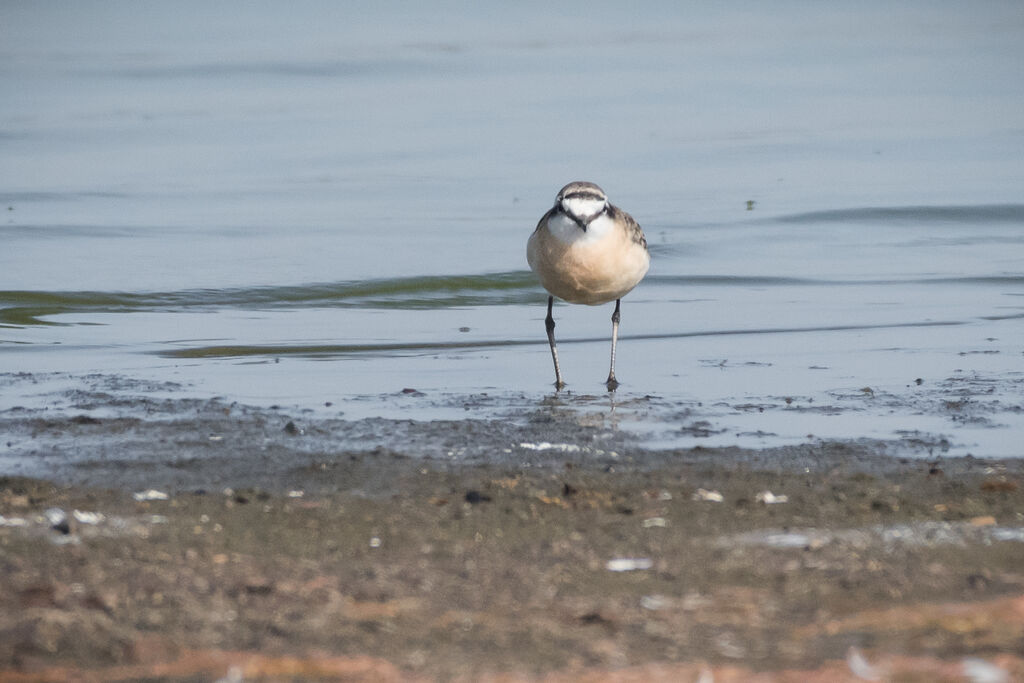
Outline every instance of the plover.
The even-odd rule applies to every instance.
[[[565,386],[560,370],[554,334],[555,324],[552,313],[554,296],[574,304],[598,305],[615,300],[615,308],[612,317],[611,364],[606,386],[610,392],[620,385],[615,376],[615,359],[620,313],[620,300],[638,284],[649,270],[650,257],[642,229],[630,215],[609,203],[604,191],[594,183],[577,181],[568,184],[559,191],[554,205],[540,220],[527,245],[527,261],[549,295],[547,306],[546,329],[555,371],[555,385],[558,390]]]

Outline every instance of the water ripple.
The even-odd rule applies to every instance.
[[[0,291],[0,325],[22,326],[56,324],[41,317],[76,312],[104,313],[203,308],[287,308],[348,307],[392,309],[426,309],[543,302],[544,297],[533,275],[528,270],[488,274],[429,276],[284,286],[184,290],[167,292],[27,291]]]
[[[146,311],[178,311],[188,309],[233,309],[350,308],[398,310],[421,310],[544,303],[546,296],[531,272],[523,270],[473,275],[448,275],[409,277],[285,286],[266,286],[214,289],[196,289],[162,292],[44,291],[0,290],[0,326],[60,325],[46,317],[70,313],[122,313]],[[768,276],[708,275],[652,275],[645,279],[644,287],[743,287],[756,288],[787,287],[884,286],[898,284],[1016,287],[1024,287],[1024,275],[1007,275],[894,279],[856,279],[842,280]]]
[[[492,340],[377,343],[369,344],[277,345],[229,345],[188,347],[156,352],[161,357],[184,359],[247,357],[254,356],[287,356],[328,357],[353,354],[402,355],[460,350],[547,344],[547,339],[498,339]],[[656,340],[722,336],[806,333],[898,328],[941,327],[963,325],[963,321],[923,321],[904,323],[848,325],[738,329],[627,335],[620,335],[619,340]],[[607,337],[595,337],[558,339],[559,346],[582,343],[607,342]]]
[[[805,223],[888,222],[892,221],[915,222],[997,223],[1024,223],[1024,204],[997,204],[991,205],[910,206],[896,207],[868,207],[808,212],[776,217],[774,221],[789,223]]]

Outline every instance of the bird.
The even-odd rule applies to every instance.
[[[612,317],[611,360],[609,374],[605,384],[609,391],[614,391],[620,386],[615,374],[616,348],[620,318],[621,299],[638,285],[649,269],[650,257],[643,230],[631,215],[611,204],[602,188],[592,182],[576,181],[566,185],[558,192],[553,207],[543,215],[527,242],[527,261],[543,287],[549,293],[545,325],[555,372],[555,386],[558,391],[565,387],[559,364],[554,332],[555,326],[552,310],[555,297],[570,303],[594,306],[616,301]]]

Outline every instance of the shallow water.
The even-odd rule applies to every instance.
[[[0,244],[0,407],[82,411],[68,392],[95,383],[94,376],[125,378],[107,393],[181,398],[218,396],[245,404],[290,406],[322,416],[515,420],[549,400],[553,378],[542,323],[545,297],[525,266],[525,240],[561,185],[573,179],[595,180],[645,227],[654,257],[650,276],[624,300],[617,396],[604,394],[611,308],[558,306],[556,315],[568,390],[557,401],[580,418],[631,430],[652,449],[721,444],[766,447],[818,439],[881,439],[900,453],[1019,457],[1024,424],[1021,324],[1024,308],[1024,11],[1019,4],[878,3],[843,9],[787,4],[709,7],[651,6],[641,15],[621,5],[487,7],[449,3],[414,9],[395,3],[352,9],[325,3],[232,6],[106,4],[84,8],[6,2],[0,10]]]

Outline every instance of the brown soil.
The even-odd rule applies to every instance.
[[[888,680],[969,680],[972,665],[1024,681],[1024,467],[1021,462],[965,459],[899,461],[864,446],[825,443],[772,454],[700,449],[663,454],[653,462],[589,463],[577,457],[525,467],[480,463],[454,465],[387,452],[355,452],[302,462],[275,487],[201,491],[167,486],[168,500],[136,501],[119,480],[109,488],[60,485],[21,477],[0,480],[0,680],[484,680],[694,680],[710,672],[716,680],[854,680],[857,675]],[[787,501],[766,504],[765,490]]]

